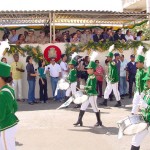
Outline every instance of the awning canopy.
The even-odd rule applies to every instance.
[[[88,10],[90,11],[76,10],[73,11],[69,10],[65,10],[61,11],[0,11],[0,26],[8,26],[15,25],[13,26],[22,25],[36,25],[55,24],[55,25],[62,24],[68,25],[72,24],[87,25],[99,25],[103,24],[116,25],[124,25],[128,24],[132,22],[133,23],[139,22],[144,20],[148,20],[148,17],[150,14],[149,14],[145,12],[126,12],[106,11],[94,11]]]

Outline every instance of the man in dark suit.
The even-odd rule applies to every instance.
[[[132,55],[130,56],[131,60],[127,65],[127,73],[126,77],[128,82],[129,82],[129,98],[132,98],[132,91],[133,83],[135,83],[135,77],[137,68],[136,67],[135,59],[135,55]]]
[[[100,29],[98,30],[97,31],[97,35],[96,33],[93,37],[93,41],[96,42],[103,41],[102,31]]]
[[[114,35],[114,41],[121,40],[126,41],[125,35],[123,34],[122,33],[121,29],[118,29]]]

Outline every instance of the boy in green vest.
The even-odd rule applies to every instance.
[[[15,142],[16,126],[19,120],[18,119],[15,114],[15,113],[17,110],[17,102],[16,102],[14,90],[8,85],[12,80],[12,78],[10,76],[10,69],[11,67],[7,64],[0,62],[0,150],[15,150]]]
[[[107,55],[107,57],[106,55],[108,62],[109,60],[108,67],[108,73],[107,82],[107,86],[104,93],[104,100],[101,104],[100,102],[100,105],[107,106],[107,101],[113,89],[113,92],[117,101],[117,105],[116,103],[115,107],[119,107],[121,106],[120,95],[118,88],[118,86],[119,78],[116,64],[113,60],[112,62],[113,54],[111,51],[112,51],[114,47],[113,45],[109,48],[112,49],[108,51],[110,51]]]
[[[70,84],[70,88],[68,88],[66,92],[66,96],[69,97],[71,92],[72,92],[72,95],[75,95],[76,93],[77,79],[77,70],[75,69],[76,61],[73,59],[68,63],[70,71],[69,72],[67,79]]]
[[[97,103],[97,96],[98,94],[96,90],[96,78],[94,74],[94,72],[96,68],[97,65],[96,64],[93,59],[91,59],[91,60],[87,67],[87,72],[89,75],[85,85],[84,89],[86,93],[89,97],[88,100],[83,103],[82,104],[80,109],[79,116],[77,122],[73,125],[77,126],[78,125],[83,126],[82,119],[83,116],[89,104],[90,103],[94,112],[95,112],[97,120],[97,124],[96,122],[95,126],[102,126],[102,122],[100,118],[100,111],[98,110]],[[93,57],[96,52],[94,53],[93,51]],[[90,57],[92,58],[92,56]]]
[[[142,99],[144,95],[143,92],[145,84],[145,82],[143,80],[144,76],[145,78],[146,72],[144,68],[144,63],[145,57],[140,54],[139,54],[136,59],[136,67],[138,68],[136,74],[136,78],[135,76],[136,80],[136,91],[134,95],[133,102],[132,102],[133,104],[131,113],[134,114],[136,114],[138,110],[138,106],[140,99]],[[143,48],[144,47],[140,47],[140,48],[137,48],[139,49],[141,48],[142,50]]]

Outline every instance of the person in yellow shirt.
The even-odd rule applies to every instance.
[[[25,101],[23,100],[22,91],[22,73],[24,72],[23,65],[20,61],[19,63],[19,56],[18,54],[14,54],[13,59],[14,57],[14,61],[11,65],[11,71],[14,85],[15,95],[18,101]]]

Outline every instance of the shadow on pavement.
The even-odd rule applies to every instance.
[[[15,142],[16,146],[23,146],[23,144],[17,141]]]
[[[114,127],[105,127],[107,126],[99,127],[95,127],[85,126],[81,127],[77,126],[77,127],[74,128],[76,129],[68,129],[71,131],[79,132],[77,131],[82,132],[80,131],[84,132],[88,132],[96,134],[100,134],[113,135],[117,135],[118,133],[118,128]]]

